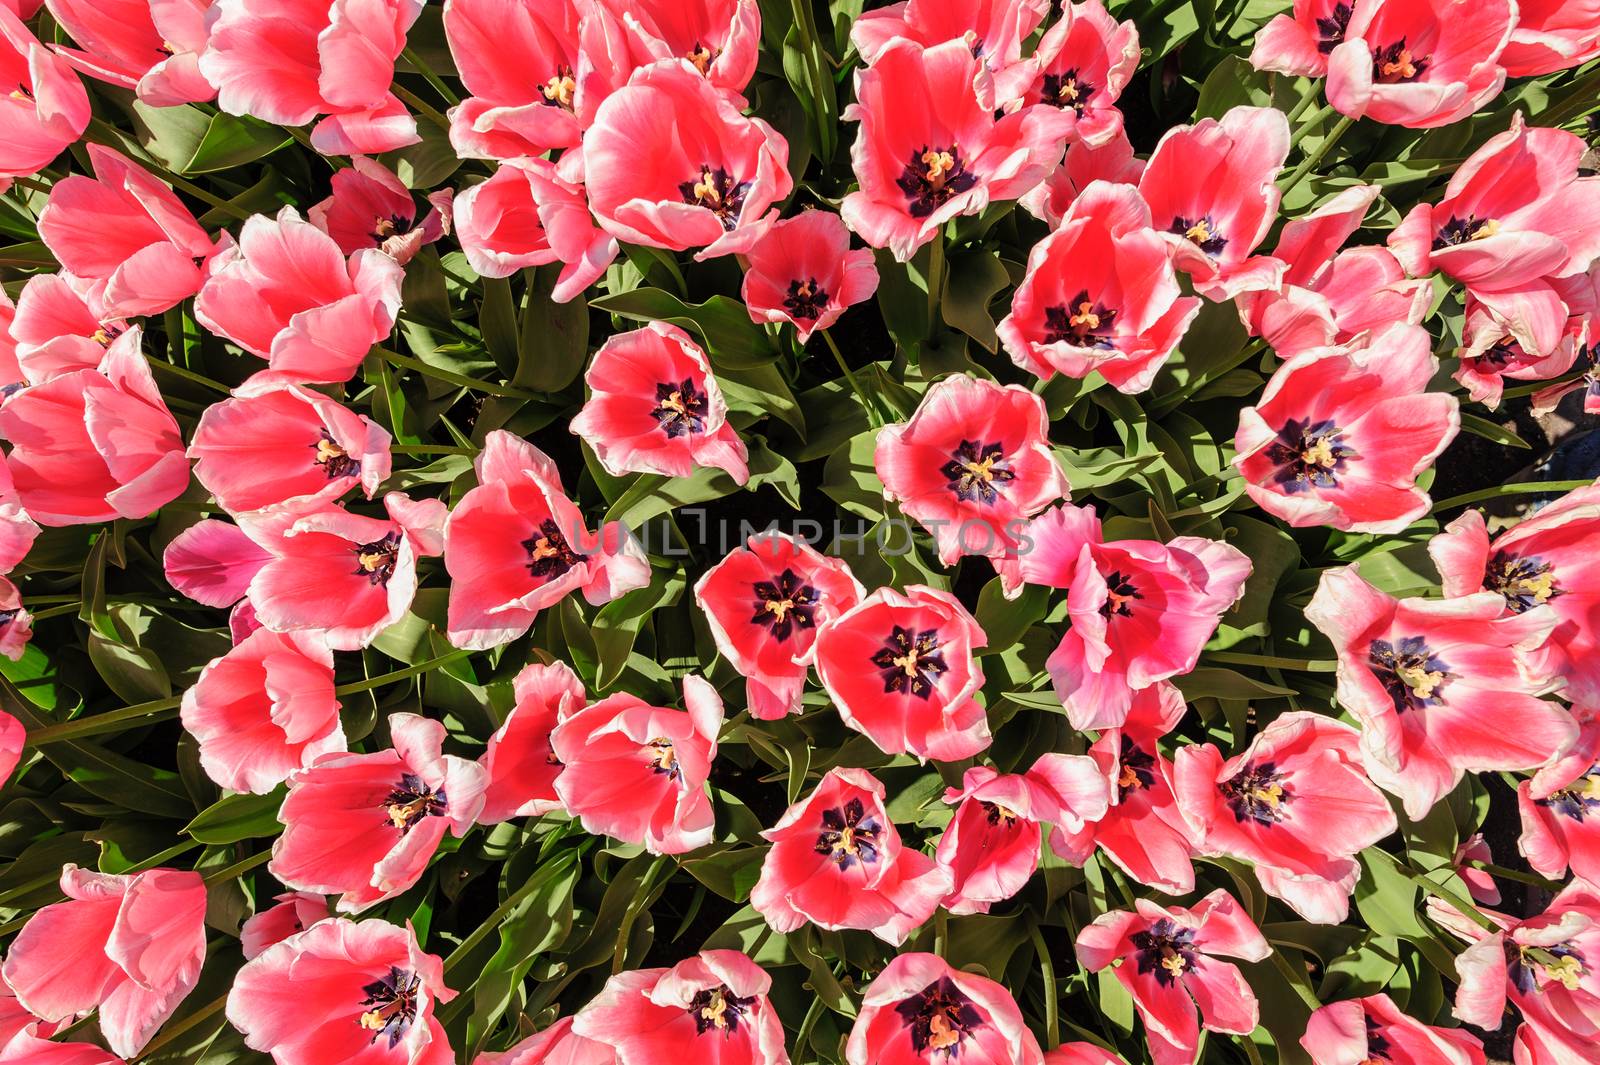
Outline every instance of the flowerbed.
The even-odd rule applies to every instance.
[[[9,0],[0,4],[0,49],[17,87],[4,101],[0,210],[0,753],[0,1062],[89,1065],[131,1061],[535,1065],[933,1061],[1017,1065],[1587,1063],[1600,1033],[1599,483],[1572,436],[1599,412],[1600,184],[1589,143],[1600,108],[1600,4],[1472,0],[1225,2],[738,0]]]

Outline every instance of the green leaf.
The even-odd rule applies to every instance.
[[[590,327],[588,305],[581,294],[564,304],[555,303],[549,296],[561,269],[558,263],[525,272],[528,279],[527,305],[524,310],[516,371],[511,382],[516,387],[539,392],[555,392],[567,388],[583,370],[587,359]]]
[[[1531,445],[1513,431],[1485,418],[1466,413],[1460,413],[1461,429],[1504,446],[1522,449],[1531,449]]]
[[[276,836],[282,827],[277,814],[287,790],[281,785],[266,795],[236,794],[226,796],[197,815],[184,829],[185,834],[203,843],[215,845],[232,844],[246,839]]]
[[[177,169],[184,174],[202,174],[228,170],[248,165],[294,142],[293,137],[286,135],[281,127],[253,118],[219,112],[212,116],[205,130],[187,162]]]
[[[940,306],[943,319],[947,324],[971,337],[991,353],[998,351],[998,337],[989,307],[996,295],[1010,284],[1009,275],[994,252],[979,252],[951,258],[945,288]]]
[[[1215,667],[1201,667],[1173,680],[1189,701],[1210,697],[1219,699],[1250,700],[1268,697],[1280,697],[1298,694],[1295,690],[1264,683],[1233,670]]]
[[[590,303],[593,308],[641,322],[664,321],[680,326],[700,338],[721,369],[767,366],[778,353],[777,344],[764,329],[752,320],[743,304],[726,296],[717,295],[699,304],[688,304],[667,291],[657,288],[641,288],[597,298]]]
[[[482,282],[484,294],[480,309],[479,326],[486,348],[500,370],[507,375],[515,372],[519,365],[520,341],[516,309],[511,292],[509,278],[485,278]]]
[[[1032,626],[1042,620],[1049,606],[1049,592],[1038,585],[1024,585],[1016,599],[1007,599],[1004,595],[1000,578],[996,577],[985,584],[978,598],[976,616],[988,639],[988,644],[977,653],[981,655],[997,654],[1016,644]]]

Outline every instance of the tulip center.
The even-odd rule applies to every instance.
[[[739,182],[723,168],[703,164],[699,173],[694,179],[680,183],[679,189],[685,203],[706,208],[714,214],[726,231],[733,231],[738,224],[745,197],[750,187],[750,182]]]
[[[416,974],[391,966],[387,975],[362,987],[365,997],[359,1005],[367,1008],[359,1016],[359,1025],[372,1033],[370,1042],[375,1043],[380,1036],[385,1036],[388,1048],[393,1049],[399,1043],[411,1026],[417,1014],[420,980]]]
[[[349,456],[348,452],[336,443],[327,430],[323,430],[318,440],[310,446],[315,450],[314,465],[322,468],[328,480],[358,476],[361,469],[360,461]]]
[[[972,1001],[960,991],[947,975],[898,1004],[894,1009],[909,1030],[913,1049],[919,1055],[926,1056],[929,1051],[942,1051],[948,1060],[959,1056],[961,1042],[987,1022]]]
[[[1484,584],[1485,588],[1500,593],[1512,612],[1519,614],[1546,603],[1563,593],[1557,586],[1552,564],[1536,557],[1523,557],[1497,552],[1487,563]]]
[[[1575,780],[1543,799],[1535,800],[1536,805],[1550,809],[1563,816],[1581,823],[1600,805],[1600,763]]]
[[[680,382],[658,383],[656,387],[657,404],[651,413],[669,439],[704,432],[708,403],[708,394],[697,387],[691,379],[686,378]]]
[[[675,782],[681,779],[683,774],[681,764],[676,757],[674,744],[669,738],[658,737],[650,740],[646,745],[651,751],[650,762],[653,773],[666,775],[670,781]]]
[[[754,997],[737,997],[726,985],[714,988],[700,991],[692,998],[689,1011],[695,1020],[698,1035],[703,1035],[710,1031],[720,1031],[725,1038],[736,1034],[746,1014],[756,1001]]]
[[[375,216],[374,224],[370,234],[377,245],[381,245],[389,239],[397,235],[402,235],[410,231],[412,227],[412,222],[399,215]]]
[[[448,811],[448,801],[443,789],[436,790],[425,784],[417,774],[407,772],[402,773],[400,783],[390,791],[383,804],[391,825],[406,834],[420,821],[429,816],[442,816]]]
[[[1065,342],[1077,347],[1110,349],[1114,346],[1110,338],[1118,312],[1092,299],[1085,289],[1066,304],[1047,307],[1045,313],[1047,330],[1044,339],[1045,343]]]
[[[799,320],[817,321],[828,303],[829,294],[813,276],[803,280],[797,279],[791,280],[783,305],[792,318]]]
[[[982,443],[964,440],[952,454],[952,458],[941,466],[940,472],[946,479],[948,488],[962,501],[993,505],[998,501],[1001,486],[1015,480],[1015,474],[1004,457],[1002,444],[998,442]]]
[[[1406,39],[1402,38],[1386,47],[1375,49],[1373,53],[1373,75],[1375,81],[1388,84],[1411,82],[1420,77],[1428,68],[1430,61],[1428,56],[1415,54],[1406,46]]]
[[[1155,783],[1155,760],[1153,755],[1143,750],[1124,734],[1121,739],[1119,755],[1119,773],[1116,781],[1119,802],[1130,792],[1150,789]]]
[[[1290,419],[1280,431],[1277,438],[1266,450],[1267,457],[1279,469],[1274,479],[1290,495],[1314,488],[1323,489],[1337,488],[1339,484],[1338,474],[1348,460],[1360,457],[1355,449],[1344,442],[1342,430],[1329,420],[1312,423],[1307,420]]]
[[[1433,652],[1422,637],[1405,637],[1395,641],[1373,640],[1369,646],[1369,665],[1392,699],[1398,712],[1439,704],[1442,700],[1439,693],[1451,677],[1448,665]]]
[[[896,184],[907,198],[911,217],[927,218],[954,197],[971,189],[977,184],[977,177],[966,169],[959,146],[951,145],[947,147],[924,147],[913,152]]]
[[[1343,42],[1352,13],[1351,5],[1341,2],[1335,5],[1327,17],[1317,18],[1315,22],[1319,37],[1317,46],[1319,53],[1327,55]]]
[[[1223,236],[1219,227],[1210,214],[1192,219],[1182,216],[1175,217],[1169,228],[1170,232],[1180,235],[1193,244],[1206,254],[1214,256],[1220,254],[1228,243],[1227,238]]]
[[[576,82],[572,67],[562,64],[557,67],[555,75],[548,80],[540,90],[546,105],[555,106],[568,112],[573,112],[576,87]]]
[[[353,573],[359,576],[366,576],[372,586],[386,586],[393,575],[397,561],[400,539],[399,532],[390,532],[379,540],[357,546],[353,549],[357,559],[358,568]]]
[[[949,668],[941,651],[938,629],[915,631],[896,625],[881,647],[870,659],[879,670],[886,694],[910,695],[925,700],[932,694],[939,676]]]
[[[1452,215],[1449,220],[1439,231],[1432,243],[1432,250],[1437,251],[1496,236],[1500,227],[1498,220],[1491,218],[1478,218],[1470,213],[1465,219]]]
[[[540,524],[535,534],[520,543],[530,558],[527,564],[531,576],[536,578],[553,579],[564,574],[573,567],[586,560],[586,556],[573,549],[553,518],[546,518]]]
[[[697,40],[685,56],[689,61],[703,75],[708,74],[710,68],[721,54],[720,50],[704,44]]]
[[[1198,963],[1198,954],[1194,946],[1194,930],[1180,927],[1169,918],[1161,918],[1147,929],[1133,934],[1130,938],[1137,952],[1137,969],[1140,974],[1153,974],[1160,985],[1169,987],[1174,986],[1181,977]]]
[[[1132,604],[1144,598],[1129,578],[1117,571],[1113,571],[1106,578],[1107,598],[1100,608],[1101,615],[1109,619],[1114,616],[1131,617],[1133,613]]]
[[[103,348],[109,348],[112,342],[124,332],[124,328],[109,324],[103,323],[88,337]]]
[[[12,608],[10,609],[0,609],[0,630],[14,621],[21,613],[21,608]]]
[[[1568,942],[1539,947],[1529,947],[1516,943],[1508,935],[1503,944],[1511,982],[1526,995],[1542,990],[1543,984],[1556,983],[1568,990],[1577,990],[1588,971],[1583,954]]]
[[[847,801],[843,808],[829,808],[822,811],[821,817],[823,828],[814,846],[816,852],[827,856],[841,869],[847,869],[858,862],[865,864],[875,864],[879,857],[879,840],[881,829],[875,818],[867,815],[862,801],[858,797]]]
[[[1249,764],[1232,777],[1218,785],[1218,789],[1233,812],[1237,822],[1251,821],[1268,826],[1282,822],[1286,817],[1285,807],[1293,800],[1294,794],[1283,774],[1277,771],[1274,762]]]
[[[1043,77],[1043,101],[1065,109],[1069,108],[1081,115],[1096,92],[1096,87],[1080,78],[1076,67],[1060,73],[1046,73]]]
[[[787,640],[796,628],[811,629],[815,622],[814,613],[819,602],[819,595],[814,587],[805,583],[791,570],[787,568],[773,580],[755,582],[753,588],[756,600],[752,623],[767,626],[773,639],[781,643]]]
[[[1368,1058],[1362,1065],[1382,1065],[1382,1063],[1391,1061],[1389,1041],[1380,1034],[1378,1022],[1371,1015],[1364,1015]]]

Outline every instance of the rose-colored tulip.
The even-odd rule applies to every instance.
[[[964,40],[956,39],[927,48],[903,38],[890,43],[872,65],[856,72],[856,101],[844,111],[843,118],[860,123],[850,155],[860,188],[845,197],[839,209],[845,222],[872,247],[890,249],[899,261],[907,261],[953,217],[979,213],[992,202],[1017,199],[1042,181],[1060,158],[1072,119],[1053,106],[1032,106],[999,116],[981,88],[990,76]]]
[[[1125,1065],[1120,1057],[1093,1044],[1078,1042],[1064,1044],[1059,1048],[1044,1055],[1044,1065]]]
[[[1600,720],[1585,710],[1577,741],[1568,753],[1519,784],[1517,794],[1522,829],[1517,848],[1536,872],[1550,878],[1563,878],[1568,873],[1591,882],[1600,882]]]
[[[567,1017],[559,1020],[548,1028],[519,1042],[506,1051],[479,1054],[474,1060],[474,1065],[617,1065],[617,1056],[610,1046],[583,1038],[573,1032],[574,1017]]]
[[[1069,494],[1070,486],[1048,443],[1049,418],[1043,399],[1022,386],[1003,386],[965,374],[954,374],[931,386],[908,421],[883,428],[877,438],[873,461],[887,497],[932,532],[942,564],[953,565],[965,554],[1004,558],[1024,549],[1020,539],[1030,517]]]
[[[1507,73],[1498,61],[1516,25],[1516,0],[1359,0],[1354,5],[1339,41],[1328,55],[1325,90],[1329,103],[1346,116],[1415,128],[1444,126],[1470,116],[1501,91]]]
[[[1107,11],[1101,0],[1085,0],[1064,5],[1063,17],[1041,38],[1036,55],[1043,64],[1023,100],[1024,105],[1043,103],[1058,108],[1073,119],[1072,136],[1074,141],[1092,148],[1102,147],[1123,133],[1123,115],[1115,104],[1139,65],[1140,49],[1137,27],[1131,19],[1119,23]]]
[[[81,73],[135,92],[141,102],[154,108],[212,100],[217,90],[199,70],[199,57],[208,39],[207,16],[214,0],[47,0],[52,15],[80,48],[57,47],[57,52]]]
[[[1567,710],[1538,697],[1554,686],[1546,664],[1531,653],[1544,643],[1559,618],[1547,606],[1504,617],[1505,601],[1498,593],[1484,592],[1441,601],[1393,598],[1362,579],[1356,565],[1325,571],[1305,616],[1332,641],[1339,658],[1337,700],[1362,725],[1362,758],[1371,780],[1402,799],[1409,817],[1419,819],[1455,786],[1465,772],[1540,768],[1566,752],[1578,737],[1578,727]]]
[[[686,60],[659,62],[636,72],[625,86],[604,100],[584,137],[582,160],[590,206],[601,227],[621,241],[675,251],[697,248],[696,260],[747,251],[767,231],[777,214],[775,206],[792,192],[787,141],[765,121],[743,115],[740,100],[718,90]]]
[[[1062,161],[1041,184],[1028,192],[1019,201],[1020,206],[1053,228],[1058,227],[1074,202],[1092,182],[1099,181],[1136,186],[1143,172],[1144,162],[1136,157],[1125,132],[1119,130],[1101,146],[1093,146],[1076,139],[1068,147]]]
[[[931,916],[951,887],[950,874],[921,852],[905,847],[885,808],[885,786],[864,769],[830,769],[810,795],[790,807],[775,826],[761,834],[772,843],[750,897],[752,906],[776,932],[788,934],[811,922],[825,929],[862,929],[897,947]]]
[[[14,661],[20,660],[31,638],[33,617],[22,603],[20,592],[8,578],[0,576],[0,654]],[[15,740],[16,754],[19,758],[21,752],[20,741],[12,731],[6,732],[7,742]],[[9,776],[10,769],[15,767],[15,758],[5,775]]]
[[[598,0],[598,4],[625,28],[632,65],[646,66],[664,59],[686,59],[711,85],[731,93],[742,92],[755,73],[761,41],[761,11],[758,0]]]
[[[443,27],[455,66],[470,96],[449,111],[451,144],[462,157],[504,160],[529,157],[580,145],[583,123],[578,117],[580,101],[589,94],[592,79],[586,69],[594,55],[580,51],[580,21],[585,15],[585,4],[572,0],[446,0],[443,11]],[[598,101],[584,101],[583,113],[590,118]]]
[[[0,1046],[0,1063],[7,1065],[125,1065],[123,1059],[116,1057],[95,1044],[57,1041],[42,1037],[42,1032],[50,1026],[28,1025]]]
[[[1365,1065],[1373,1061],[1394,1061],[1399,1053],[1414,1065],[1484,1065],[1485,1057],[1481,1041],[1463,1030],[1429,1026],[1403,1013],[1385,993],[1367,997],[1336,1002],[1314,1010],[1300,1043],[1318,1065]]]
[[[742,486],[749,478],[746,446],[727,418],[727,406],[704,352],[683,329],[657,320],[644,327],[610,337],[595,354],[585,377],[591,396],[568,427],[587,443],[603,467],[614,477],[632,472],[655,473],[671,477],[689,477],[699,468],[719,468]]]
[[[232,115],[249,115],[278,125],[303,126],[324,115],[310,135],[313,148],[328,155],[378,154],[419,142],[415,119],[391,91],[396,60],[406,45],[406,34],[424,6],[422,0],[286,0],[265,8],[254,0],[216,0],[209,19],[210,35],[198,65],[203,76],[218,88],[218,107]]]
[[[1509,77],[1531,77],[1573,68],[1600,55],[1600,3],[1595,0],[1517,0],[1517,24],[1499,60]]]
[[[109,345],[128,330],[128,321],[107,312],[103,299],[104,285],[62,273],[38,274],[28,279],[18,298],[10,332],[16,343],[16,354],[22,381],[37,385],[71,371],[96,368],[104,358]]]
[[[434,1013],[435,1006],[456,997],[444,981],[442,959],[422,951],[408,922],[404,928],[383,920],[354,921],[340,918],[324,920],[266,949],[238,970],[227,998],[226,1017],[253,1050],[271,1054],[277,1065],[453,1065],[457,1060]]]
[[[239,934],[241,948],[245,961],[250,961],[272,946],[330,917],[328,902],[325,896],[304,891],[290,891],[275,896],[273,900],[276,904],[258,912],[242,924]]]
[[[994,980],[954,968],[937,955],[912,951],[895,957],[868,985],[845,1047],[846,1065],[906,1065],[934,1061],[982,1062],[986,1065],[1043,1065],[1045,1058],[1010,992]]]
[[[235,397],[209,406],[202,414],[188,451],[196,477],[228,513],[240,513],[292,501],[302,505],[333,501],[358,485],[369,500],[391,471],[390,435],[376,423],[320,393],[290,384],[243,390]]]
[[[332,237],[347,256],[366,248],[377,247],[402,265],[408,263],[424,245],[434,243],[451,232],[453,191],[445,188],[431,193],[426,197],[432,209],[418,224],[416,204],[410,192],[390,170],[374,160],[359,155],[352,158],[350,167],[338,169],[331,179],[332,195],[308,209],[307,220]]]
[[[486,825],[518,817],[536,816],[563,808],[554,783],[563,766],[556,756],[550,735],[558,725],[584,708],[586,693],[581,681],[568,665],[558,662],[553,664],[529,663],[513,678],[514,706],[488,742],[479,762],[488,776],[484,806],[477,819]]]
[[[0,178],[34,175],[81,137],[92,115],[86,90],[67,62],[38,41],[10,7],[0,4],[0,63],[8,69],[3,82],[16,87],[0,99],[0,127],[6,130],[5,142],[0,145]]]
[[[12,446],[6,458],[18,497],[32,519],[42,525],[61,526],[146,517],[184,492],[190,478],[178,425],[164,403],[141,350],[142,330],[135,326],[111,343],[97,369],[73,371],[15,394],[0,410],[0,433]]]
[[[779,222],[751,248],[741,294],[753,321],[793,324],[803,345],[816,330],[832,327],[847,308],[870,299],[878,288],[878,273],[872,251],[864,249],[850,250],[850,235],[839,216],[829,211],[810,210]]]
[[[459,837],[467,834],[481,809],[488,776],[476,762],[441,753],[446,730],[441,722],[398,712],[387,719],[393,747],[370,754],[331,754],[289,777],[289,791],[277,816],[285,828],[274,844],[268,869],[281,882],[292,889],[338,896],[340,913],[357,913],[406,891],[421,878],[447,829]]]
[[[258,384],[269,381],[338,383],[349,380],[372,347],[390,334],[399,312],[404,269],[378,248],[363,248],[346,259],[334,238],[302,219],[292,207],[284,207],[275,219],[257,214],[245,223],[236,244],[224,236],[222,250],[208,263],[207,276],[195,302],[195,316],[203,326],[269,362],[269,369],[255,376]]]
[[[564,809],[580,819],[586,831],[640,845],[653,854],[680,854],[703,847],[712,841],[714,813],[705,788],[724,715],[722,701],[711,684],[695,674],[683,678],[684,710],[654,707],[627,693],[614,694],[568,716],[551,732],[550,747],[562,767],[553,785]]]
[[[1495,309],[1493,297],[1468,293],[1459,367],[1454,375],[1472,399],[1494,409],[1500,404],[1506,380],[1549,380],[1566,374],[1576,363],[1600,325],[1600,265],[1583,274],[1548,282],[1555,304],[1546,308],[1546,300],[1515,301],[1509,315]],[[1535,315],[1517,313],[1524,309],[1536,309]]]
[[[638,970],[612,975],[599,995],[576,1015],[571,1029],[576,1036],[612,1049],[618,1065],[654,1065],[674,1061],[713,1061],[721,1065],[789,1065],[782,1022],[768,997],[772,978],[745,955],[735,950],[715,949],[701,952],[671,967]]]
[[[1249,61],[1255,69],[1315,78],[1327,75],[1329,56],[1344,40],[1351,19],[1354,0],[1293,0],[1292,13],[1276,15],[1257,32]]]
[[[455,232],[471,267],[484,277],[506,277],[523,268],[559,262],[564,265],[551,296],[558,303],[568,302],[601,277],[619,252],[617,239],[594,225],[583,186],[564,181],[550,162],[540,159],[518,159],[502,164],[489,179],[466,190],[455,202]]]
[[[1461,841],[1456,850],[1453,863],[1456,873],[1467,886],[1470,897],[1476,902],[1491,905],[1498,905],[1501,901],[1501,893],[1497,882],[1489,872],[1469,863],[1478,862],[1495,864],[1493,852],[1481,834],[1474,834]]]
[[[10,573],[27,555],[39,533],[39,527],[27,514],[16,491],[8,466],[0,461],[0,575]]]
[[[799,711],[808,670],[805,660],[820,628],[858,604],[866,592],[844,561],[826,556],[805,543],[777,531],[755,535],[706,572],[695,585],[695,599],[705,615],[719,653],[746,679],[746,697],[751,716],[759,720],[775,720]]]
[[[198,681],[184,692],[180,716],[185,729],[198,741],[200,765],[214,782],[233,791],[267,794],[296,770],[311,766],[319,757],[348,750],[334,693],[333,653],[318,635],[307,633],[279,633],[261,628],[204,668]]]
[[[851,40],[865,64],[874,65],[895,42],[904,40],[928,48],[956,39],[979,61],[969,78],[992,111],[1020,98],[1038,72],[1038,58],[1023,59],[1023,44],[1043,22],[1051,6],[1048,0],[904,0],[859,14],[851,28]],[[1039,53],[1044,53],[1047,47],[1041,42]]]
[[[11,944],[3,968],[4,979],[28,1011],[47,1021],[60,1022],[96,1009],[101,1033],[113,1051],[124,1058],[135,1058],[196,985],[206,953],[206,889],[198,873],[161,868],[130,875],[101,874],[69,864],[61,870],[60,886],[68,901],[43,906],[32,915]]]
[[[1358,731],[1324,714],[1296,710],[1279,717],[1257,734],[1243,752],[1227,761],[1212,744],[1190,745],[1175,752],[1172,789],[1202,853],[1219,854],[1251,863],[1263,889],[1315,924],[1339,924],[1348,916],[1349,900],[1362,871],[1354,855],[1394,832],[1398,823],[1388,801],[1362,771]]]

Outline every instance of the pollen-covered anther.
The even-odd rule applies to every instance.
[[[953,1027],[943,1013],[936,1013],[929,1018],[929,1029],[928,1044],[930,1048],[943,1050],[958,1044],[961,1039],[961,1033]]]
[[[930,149],[921,154],[921,161],[927,168],[925,177],[929,184],[936,188],[940,188],[944,185],[947,175],[956,168],[956,161],[951,151]]]
[[[1402,664],[1396,668],[1395,672],[1417,698],[1424,700],[1431,699],[1436,691],[1444,682],[1446,678],[1444,672],[1427,670],[1424,664]]]
[[[1088,301],[1080,302],[1078,309],[1069,319],[1069,324],[1075,327],[1080,327],[1087,331],[1099,328],[1101,321],[1100,317],[1094,310],[1093,304]]]
[[[576,86],[576,81],[570,69],[563,67],[541,87],[541,93],[547,102],[568,111],[573,111]]]
[[[1386,77],[1396,77],[1406,80],[1416,78],[1418,70],[1410,50],[1402,48],[1393,59],[1385,61],[1380,64],[1380,73]]]
[[[721,195],[715,175],[710,170],[704,170],[699,181],[693,185],[693,195],[697,200],[710,205],[718,205],[721,201]]]

